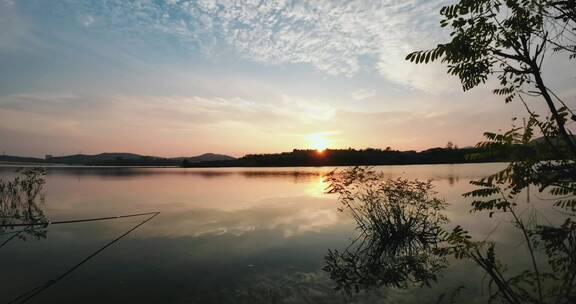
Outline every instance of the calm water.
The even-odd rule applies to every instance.
[[[326,251],[333,248],[344,248],[354,234],[354,224],[346,214],[338,212],[336,197],[322,193],[325,186],[321,177],[331,168],[233,169],[49,168],[47,180],[45,212],[51,221],[110,216],[157,211],[161,214],[107,249],[31,301],[35,303],[272,303],[325,302],[334,303],[352,301],[331,290],[332,284],[321,269]],[[14,240],[0,249],[0,288],[1,302],[7,302],[17,296],[56,277],[107,243],[139,223],[143,217],[95,222],[49,226],[47,239]],[[479,237],[488,237],[497,241],[503,255],[509,257],[521,249],[517,233],[509,227],[504,217],[491,219],[469,213],[469,204],[460,194],[471,189],[468,182],[502,168],[503,164],[464,164],[460,165],[430,165],[377,167],[391,177],[432,179],[440,196],[450,203],[448,214],[452,225],[462,225]],[[356,302],[376,303],[385,302],[412,303],[435,302],[435,296],[466,283],[470,301],[481,296],[480,284],[483,274],[474,267],[460,262],[450,267],[437,287],[408,290],[386,290],[357,297]],[[1,167],[1,178],[14,176],[14,167]],[[522,263],[522,257],[517,257],[511,263]]]

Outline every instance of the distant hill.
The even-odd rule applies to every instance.
[[[176,159],[186,160],[190,163],[198,163],[208,161],[226,161],[235,160],[236,158],[226,155],[210,153],[206,153],[201,155],[192,157],[188,157],[178,158]]]
[[[83,165],[93,163],[106,162],[110,162],[120,160],[134,160],[142,158],[144,156],[140,155],[131,153],[99,153],[101,154],[92,155],[78,154],[66,156],[55,156],[48,159],[49,162],[56,163],[68,164]]]
[[[13,163],[44,163],[74,165],[101,166],[178,166],[194,164],[209,161],[230,161],[236,158],[226,155],[207,153],[197,156],[187,157],[167,158],[152,156],[148,156],[131,153],[101,153],[94,155],[79,154],[64,156],[55,156],[45,159],[29,157],[11,156],[0,156],[0,162]]]

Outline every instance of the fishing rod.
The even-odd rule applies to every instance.
[[[7,304],[21,304],[25,303],[42,292],[54,285],[84,264],[106,249],[126,236],[158,215],[161,212],[149,212],[147,213],[135,214],[111,217],[94,218],[90,219],[49,222],[44,223],[45,225],[52,224],[61,224],[85,222],[94,221],[116,219],[140,216],[150,215],[150,216],[121,235],[106,244],[64,272],[54,279],[48,281],[42,285],[36,287],[18,296],[9,302]]]
[[[149,213],[144,213],[124,215],[107,217],[92,218],[72,220],[58,221],[35,222],[29,223],[22,223],[4,224],[0,224],[0,227],[11,227],[34,226],[44,226],[60,224],[78,223],[96,221],[127,218],[134,217],[156,214],[160,212],[147,212]]]

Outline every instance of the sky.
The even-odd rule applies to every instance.
[[[0,149],[4,154],[34,156],[110,152],[128,152],[160,156],[189,156],[209,152],[241,156],[248,153],[269,153],[324,146],[331,148],[390,148],[402,150],[420,150],[445,145],[449,140],[461,147],[473,145],[482,139],[482,132],[510,128],[512,117],[526,116],[522,106],[517,103],[506,104],[486,86],[463,92],[457,78],[447,75],[441,64],[415,65],[403,59],[410,51],[430,48],[447,39],[448,33],[439,26],[439,8],[453,1],[430,0],[332,1],[287,1],[89,0],[0,0]],[[546,72],[553,86],[571,105],[575,104],[576,91],[573,87],[573,70],[565,68],[563,60],[551,58]]]

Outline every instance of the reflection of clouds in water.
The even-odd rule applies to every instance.
[[[166,236],[196,236],[208,234],[219,235],[223,234],[240,235],[250,232],[261,230],[279,230],[285,238],[311,232],[318,232],[333,227],[337,224],[342,224],[344,215],[337,211],[335,205],[332,200],[311,199],[304,197],[276,199],[272,201],[262,201],[259,205],[232,211],[204,208],[163,214],[143,230],[148,234]]]

